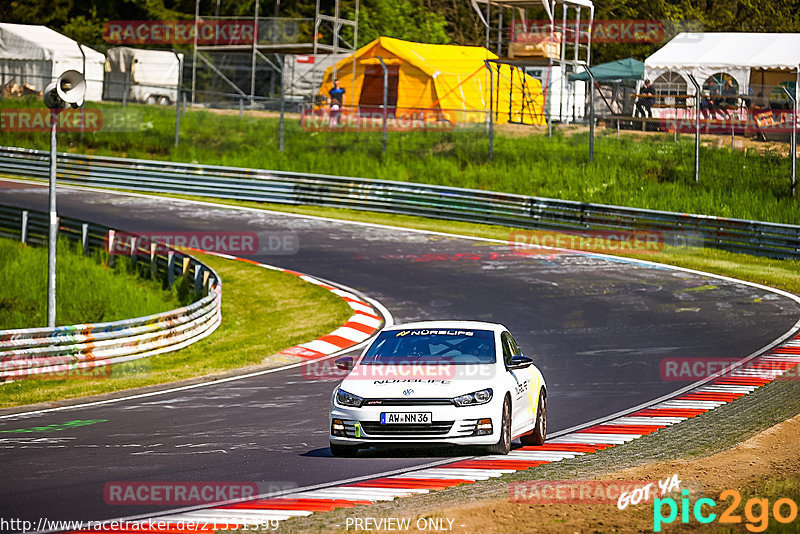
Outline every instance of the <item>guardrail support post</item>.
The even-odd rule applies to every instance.
[[[182,259],[182,276],[186,276],[189,270],[191,261],[191,258],[185,255]]]
[[[151,241],[150,246],[150,270],[151,278],[155,279],[157,275],[157,263],[156,252],[158,244]]]
[[[23,244],[27,244],[28,223],[29,213],[27,210],[23,210],[21,216],[22,214],[21,229],[21,241]]]
[[[115,265],[115,255],[114,251],[115,247],[115,240],[116,236],[114,230],[109,230],[107,235],[108,235],[107,241],[108,263],[108,268],[113,268]]]
[[[168,259],[167,264],[167,287],[171,288],[174,282],[175,275],[174,271],[175,261],[175,256],[174,251],[170,250],[167,254]]]
[[[199,263],[195,265],[194,278],[194,290],[197,294],[202,290],[203,286],[203,279],[204,269]]]
[[[81,228],[81,241],[82,253],[86,256],[89,252],[89,238],[88,233],[89,223],[82,223]]]
[[[131,236],[130,253],[130,257],[132,265],[136,267],[137,261],[137,240],[138,240],[136,236]]]

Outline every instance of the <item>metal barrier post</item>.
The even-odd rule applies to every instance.
[[[157,243],[151,242],[150,245],[150,270],[151,278],[155,279],[157,275],[157,260],[156,253],[158,245]]]
[[[89,244],[88,233],[89,223],[82,223],[81,228],[81,242],[82,252],[85,256],[89,251]]]
[[[202,265],[198,263],[195,265],[194,278],[194,291],[198,293],[202,290],[203,284],[203,276],[204,270]]]
[[[700,112],[700,104],[701,92],[700,87],[694,76],[690,74],[688,77],[695,88],[695,181],[699,183],[699,159],[700,137],[700,124],[699,120]]]
[[[23,210],[21,216],[22,214],[21,221],[21,243],[27,244],[28,221],[29,213],[27,210]]]
[[[791,192],[793,197],[796,197],[796,150],[797,146],[796,139],[796,133],[797,105],[798,84],[800,84],[800,64],[796,70],[795,97],[795,104],[793,108],[795,117],[792,124],[793,124],[792,136],[794,141],[795,150],[792,154],[792,175]]]
[[[494,103],[493,99],[494,87],[494,74],[489,60],[485,60],[485,64],[489,72],[489,109],[488,122],[489,144],[489,159],[493,160],[494,144],[494,130],[493,125]],[[487,30],[487,41],[488,39],[488,28]],[[488,2],[487,4],[487,10],[488,8]]]
[[[388,69],[384,62],[383,57],[377,56],[383,71],[383,94],[382,127],[382,152],[385,153],[387,148],[387,123],[388,101]]]
[[[796,100],[794,96],[790,94],[788,90],[784,86],[780,86],[792,103],[792,132],[790,140],[791,173],[791,188],[792,196],[795,196],[796,190],[795,186],[796,182],[796,128],[797,116],[796,118],[797,109]]]
[[[280,57],[279,61],[281,68],[281,78],[280,99],[279,144],[279,152],[284,152],[284,123],[285,101],[285,58]]]
[[[136,266],[137,262],[137,236],[131,236],[130,253],[130,259],[133,266]]]
[[[590,79],[591,84],[589,88],[589,99],[590,115],[589,122],[590,120],[589,153],[589,163],[593,162],[594,148],[594,124],[595,120],[594,109],[594,99],[595,79],[593,73],[587,64],[585,67]]]
[[[176,98],[175,121],[175,129],[174,142],[175,148],[179,146],[180,119],[181,111],[182,83],[183,67],[179,53],[174,48],[173,51],[178,62],[178,77],[176,89]]]
[[[239,98],[239,119],[242,119],[243,115],[243,99],[241,98]]]
[[[174,277],[175,255],[174,251],[170,250],[167,253],[168,260],[167,265],[167,287],[171,287],[174,283]]]
[[[80,144],[84,143],[83,142],[83,138],[85,127],[85,99],[83,99],[80,105],[81,109],[81,124],[79,138]],[[81,44],[78,42],[78,47],[80,52],[82,56],[82,68],[81,73],[85,80],[86,74],[86,56]]]
[[[49,186],[49,222],[48,245],[48,266],[47,327],[55,327],[56,315],[56,247],[58,228],[58,219],[56,209],[57,135],[58,112],[51,109],[50,114],[51,121],[50,134],[50,163]]]
[[[115,261],[116,257],[114,253],[116,234],[115,230],[109,230],[107,234],[107,242],[108,250],[107,248],[108,256],[108,267],[112,269],[115,265]]]

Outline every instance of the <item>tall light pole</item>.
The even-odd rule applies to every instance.
[[[49,188],[49,219],[48,252],[47,316],[47,326],[51,328],[55,327],[56,319],[56,247],[58,228],[58,218],[56,208],[57,145],[57,130],[59,110],[63,109],[67,104],[71,104],[73,108],[79,107],[83,102],[86,88],[84,76],[80,72],[73,70],[67,70],[55,81],[50,83],[43,92],[43,99],[45,104],[50,110],[50,165]]]

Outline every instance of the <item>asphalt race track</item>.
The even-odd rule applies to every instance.
[[[686,272],[586,254],[514,255],[506,244],[266,212],[231,209],[165,199],[60,188],[59,214],[93,221],[129,231],[294,232],[300,241],[297,254],[262,256],[255,259],[350,286],[387,306],[397,322],[446,318],[497,321],[508,326],[527,355],[534,355],[548,382],[549,432],[574,426],[647,402],[689,384],[661,378],[658,364],[666,357],[745,357],[786,333],[800,315],[800,306],[792,300],[758,288]],[[256,377],[111,404],[0,419],[0,513],[1,517],[98,520],[167,510],[158,506],[111,506],[104,503],[103,486],[110,481],[255,481],[263,491],[285,490],[418,465],[446,458],[448,451],[366,453],[355,459],[332,459],[327,447],[327,410],[334,383],[307,381],[296,368]],[[46,211],[47,188],[0,180],[0,203]],[[79,419],[92,424],[31,433],[6,431],[61,424]]]

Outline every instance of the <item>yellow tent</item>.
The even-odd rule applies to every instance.
[[[485,122],[490,106],[489,81],[491,77],[484,61],[498,59],[496,55],[481,47],[423,44],[385,37],[381,37],[355,52],[355,74],[352,54],[336,64],[337,78],[345,90],[344,107],[362,110],[379,109],[383,102],[383,71],[378,58],[382,58],[388,69],[388,106],[396,109],[396,116],[422,111],[429,113],[433,112],[451,122]],[[500,123],[509,122],[540,125],[546,124],[542,112],[543,102],[541,83],[518,68],[509,65],[490,63],[494,82],[491,95],[494,121]],[[327,99],[333,84],[333,67],[329,67],[325,73],[320,92]]]

